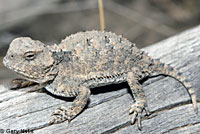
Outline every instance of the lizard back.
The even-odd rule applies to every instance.
[[[90,31],[86,32],[80,32],[67,37],[58,45],[66,54],[65,56],[69,58],[71,60],[70,61],[67,66],[74,70],[74,73],[85,75],[90,74],[97,74],[101,76],[105,75],[105,73],[110,74],[122,73],[125,72],[134,65],[135,62],[139,60],[141,55],[141,51],[132,43],[126,39],[122,37],[110,32],[106,32],[102,31],[103,32],[95,31]]]

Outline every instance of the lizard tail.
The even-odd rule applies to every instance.
[[[187,90],[191,98],[193,105],[195,113],[198,113],[198,109],[196,97],[194,89],[192,87],[191,83],[175,69],[171,67],[168,65],[163,64],[158,60],[154,60],[154,63],[152,67],[152,71],[160,72],[158,73],[161,74],[166,75],[173,78],[174,78],[180,82]]]

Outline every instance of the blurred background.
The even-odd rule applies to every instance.
[[[47,44],[51,44],[58,43],[67,36],[80,31],[94,30],[100,30],[98,0],[0,0],[0,84],[2,84],[12,77],[16,77],[14,73],[4,67],[3,68],[2,60],[5,55],[8,48],[9,44],[15,37],[28,36],[36,40],[39,40]],[[103,0],[105,20],[105,30],[114,32],[122,35],[131,41],[136,43],[139,48],[145,47],[181,32],[192,27],[194,27],[200,24],[200,0]]]

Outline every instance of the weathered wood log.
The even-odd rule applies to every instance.
[[[102,133],[106,134],[111,133],[121,134],[138,133],[146,134],[165,133],[175,134],[180,133],[200,133],[200,114],[195,114],[188,94],[185,88],[178,82],[174,79],[169,77],[160,76],[158,77],[149,79],[143,83],[144,88],[148,101],[149,108],[152,113],[149,117],[143,116],[142,127],[143,125],[142,131],[137,130],[137,125],[131,125],[130,120],[131,116],[128,113],[129,107],[134,102],[125,85],[116,85],[98,88],[92,91],[92,95],[90,98],[90,102],[85,110],[69,124],[66,121],[60,124],[48,125],[50,118],[50,114],[58,107],[62,105],[70,106],[72,99],[67,99],[54,96],[46,92],[28,92],[29,88],[22,89],[14,91],[6,89],[2,85],[0,88],[0,128],[5,130],[9,129],[13,130],[28,129],[32,130],[37,134],[52,134],[56,133],[61,134],[81,134],[79,133],[90,134]],[[200,100],[200,81],[200,26],[182,33],[144,49],[146,51],[154,58],[160,58],[161,61],[170,65],[178,69],[192,84],[196,92],[198,100]],[[200,108],[200,103],[197,104]]]

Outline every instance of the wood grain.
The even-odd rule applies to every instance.
[[[152,115],[148,117],[143,116],[142,124],[143,128],[141,132],[137,129],[137,125],[131,125],[130,120],[131,116],[128,113],[129,108],[133,101],[133,100],[126,86],[126,84],[103,87],[92,90],[92,96],[90,97],[90,101],[86,109],[69,124],[66,122],[59,124],[48,126],[48,122],[50,119],[50,114],[58,107],[62,105],[69,106],[73,99],[67,99],[54,96],[46,92],[34,92],[28,93],[29,88],[22,89],[14,91],[0,86],[0,127],[4,129],[10,129],[14,130],[25,129],[30,129],[34,130],[34,134],[56,134],[54,133],[63,134],[95,134],[100,133],[107,134],[111,133],[120,134],[141,133],[142,134],[168,133],[173,134],[182,133],[180,134],[200,133],[200,114],[196,115],[193,110],[189,95],[184,87],[174,79],[168,77],[161,76],[149,79],[143,83],[144,90],[148,100],[148,105]],[[151,57],[160,58],[161,61],[170,65],[178,69],[192,84],[197,95],[198,100],[200,100],[200,89],[199,91],[200,83],[200,26],[199,26],[146,48],[143,49],[148,52]],[[200,103],[197,104],[200,108]]]

